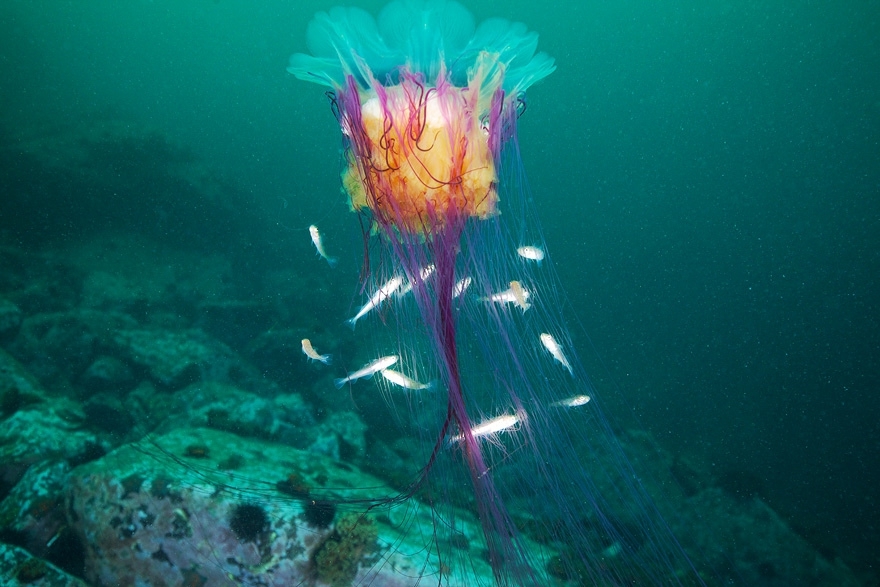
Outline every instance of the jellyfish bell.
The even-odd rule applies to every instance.
[[[343,182],[353,210],[370,210],[376,222],[388,231],[428,237],[470,218],[484,219],[498,213],[497,164],[501,148],[512,133],[510,125],[524,90],[556,69],[551,58],[535,51],[538,35],[527,32],[523,25],[493,18],[475,29],[471,14],[456,2],[392,2],[381,11],[378,28],[372,17],[360,9],[336,7],[328,13],[318,13],[308,28],[308,42],[312,55],[294,54],[287,71],[304,80],[330,86],[337,106],[340,127],[349,144]]]
[[[433,85],[427,86],[422,76],[405,66],[400,70],[400,83],[386,87],[373,80],[375,89],[362,93],[352,88],[345,96],[345,113],[358,109],[355,116],[343,115],[342,127],[347,128],[351,142],[347,167],[343,173],[343,182],[354,210],[369,209],[380,224],[408,233],[429,237],[453,222],[470,217],[484,219],[496,213],[498,200],[494,159],[489,147],[489,139],[480,120],[488,116],[489,104],[481,104],[480,93],[484,66],[480,65],[466,88],[450,85],[443,70]],[[353,120],[360,120],[357,130],[353,125]]]

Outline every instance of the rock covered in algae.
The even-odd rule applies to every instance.
[[[86,583],[77,578],[71,576],[49,563],[32,555],[27,550],[6,544],[0,543],[0,577],[5,587],[88,587]]]
[[[196,381],[205,380],[229,380],[229,372],[235,369],[247,370],[232,350],[225,345],[209,337],[199,330],[195,329],[180,332],[161,329],[131,329],[117,331],[113,336],[117,352],[127,360],[138,367],[146,370],[152,380],[165,388],[176,390]]]
[[[0,418],[7,418],[23,408],[46,401],[47,397],[39,382],[11,355],[0,348]]]
[[[0,526],[4,539],[26,547],[36,556],[46,556],[49,546],[66,524],[61,491],[68,473],[75,465],[104,454],[106,448],[94,433],[80,429],[78,424],[81,420],[75,402],[62,397],[51,398],[19,363],[0,349]]]
[[[0,341],[12,338],[16,333],[22,322],[22,311],[12,302],[0,297]]]
[[[207,429],[180,429],[146,443],[125,446],[72,472],[68,490],[69,521],[86,547],[86,579],[96,584],[169,586],[190,585],[309,585],[338,587],[343,585],[410,586],[420,577],[447,576],[449,585],[491,584],[491,569],[479,554],[481,530],[469,514],[457,512],[454,532],[470,536],[473,552],[460,552],[458,560],[469,578],[454,579],[449,558],[440,559],[433,544],[453,544],[448,526],[437,523],[430,508],[414,500],[368,509],[367,505],[352,502],[396,494],[377,479],[347,464],[307,452]]]
[[[70,467],[66,461],[51,460],[34,464],[28,467],[22,477],[0,503],[0,527],[6,540],[26,548],[34,555],[44,557],[50,556],[50,547],[63,531],[66,523],[64,512],[61,487],[66,474]]]
[[[70,311],[38,313],[25,317],[17,336],[10,346],[10,350],[41,383],[51,389],[63,388],[67,382],[75,380],[93,361],[98,338],[92,326],[92,315],[88,312],[77,311]]]

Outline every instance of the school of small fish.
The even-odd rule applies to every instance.
[[[369,362],[359,369],[333,381],[337,389],[353,382],[379,374],[387,382],[406,390],[417,391],[434,389],[435,382],[423,383],[391,367],[399,362],[399,355],[387,355]],[[427,265],[420,270],[417,281],[407,280],[405,285],[403,276],[397,275],[392,277],[376,290],[354,316],[344,322],[353,329],[358,321],[380,306],[394,294],[401,297],[428,280],[435,271],[434,265]],[[533,294],[517,280],[510,280],[507,289],[479,298],[483,303],[512,304],[525,312],[533,305],[529,300]],[[526,418],[525,413],[521,412],[517,414],[504,414],[472,425],[471,434],[473,438],[487,437],[514,428]],[[540,343],[553,360],[561,365],[574,377],[574,369],[560,344],[552,334],[545,332],[539,335]],[[318,253],[333,268],[338,260],[327,255],[320,232],[315,225],[310,225],[309,230],[312,242]],[[328,366],[332,363],[332,355],[317,353],[309,338],[303,338],[302,351],[310,361],[318,361]],[[515,251],[522,259],[540,264],[546,256],[542,248],[534,246],[521,246]],[[592,399],[587,395],[576,395],[550,403],[549,407],[572,408],[585,405]],[[470,276],[458,280],[453,288],[453,299],[462,296],[473,282]],[[464,436],[460,434],[449,437],[449,444],[462,442]]]

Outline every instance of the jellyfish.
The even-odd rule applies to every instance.
[[[484,555],[492,570],[493,582],[500,585],[544,585],[556,581],[578,584],[699,584],[697,572],[633,470],[609,423],[596,390],[577,358],[575,342],[565,325],[566,303],[537,219],[519,151],[517,125],[526,108],[525,91],[555,71],[554,59],[537,50],[538,35],[522,24],[494,17],[476,25],[469,11],[449,0],[395,0],[374,17],[361,9],[338,7],[316,15],[307,29],[308,54],[293,54],[288,71],[298,78],[325,87],[344,142],[341,185],[362,229],[365,247],[362,291],[373,296],[369,309],[382,303],[381,316],[359,315],[349,323],[371,321],[375,353],[400,357],[386,377],[385,402],[392,405],[402,433],[413,439],[419,463],[403,495],[431,502],[438,525],[454,528],[456,506],[472,509],[480,522]],[[457,573],[461,584],[479,584],[468,574],[468,563],[449,546],[440,582]]]

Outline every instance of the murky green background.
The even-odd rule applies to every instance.
[[[872,2],[849,0],[834,2],[596,2],[534,3],[467,3],[478,19],[496,15],[521,20],[541,34],[541,48],[557,58],[558,72],[531,90],[520,136],[525,163],[552,256],[583,329],[572,327],[600,387],[620,390],[619,409],[629,409],[671,449],[705,461],[718,469],[756,476],[767,499],[815,544],[863,559],[876,549],[879,519],[875,499],[880,476],[878,280],[880,273],[880,13]],[[127,120],[182,145],[248,194],[246,214],[278,229],[253,233],[255,265],[289,263],[312,253],[308,241],[289,232],[319,221],[325,232],[357,232],[338,187],[340,135],[320,88],[297,81],[284,71],[289,54],[304,50],[305,23],[327,2],[137,0],[76,2],[6,0],[0,7],[0,126],[7,142],[49,125],[95,126]],[[136,193],[120,196],[118,208],[97,215],[73,201],[35,202],[25,212],[0,205],[0,229],[37,245],[115,224],[134,227],[142,218]],[[204,217],[176,237],[198,240],[207,248],[225,241],[224,226]],[[342,261],[353,272],[361,252],[354,233]],[[381,1],[358,3],[376,13]],[[157,223],[162,211],[152,210],[146,221]],[[339,290],[343,305],[354,292]]]

